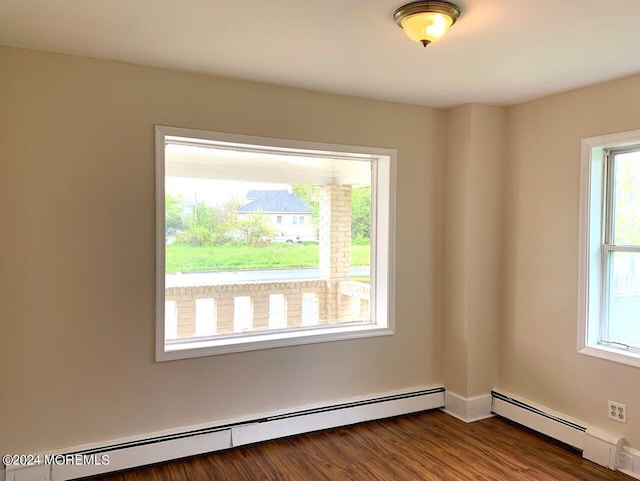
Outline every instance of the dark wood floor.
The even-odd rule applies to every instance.
[[[100,477],[101,481],[171,481],[175,480],[196,481],[339,481],[402,481],[407,480],[448,481],[490,480],[501,481],[535,480],[540,481],[581,481],[632,480],[632,478],[585,461],[577,451],[499,418],[494,418],[467,424],[439,411],[425,413],[299,436],[182,460],[147,468]]]

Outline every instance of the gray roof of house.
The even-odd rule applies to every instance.
[[[247,199],[254,199],[250,202],[236,210],[239,212],[254,212],[261,211],[267,213],[311,213],[312,209],[299,197],[285,190],[250,190],[247,195]]]

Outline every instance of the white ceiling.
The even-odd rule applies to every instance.
[[[393,11],[404,2],[395,0],[243,0],[234,2],[213,0],[0,0],[0,44],[80,55],[265,82],[320,91],[438,107],[477,102],[506,105],[640,72],[640,0],[459,0],[462,16],[442,40],[425,48],[409,40],[392,20]]]

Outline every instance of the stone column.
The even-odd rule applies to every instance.
[[[351,186],[326,185],[321,187],[319,207],[319,264],[320,278],[327,281],[327,304],[326,313],[329,324],[335,322],[340,319],[338,296],[338,282],[348,280],[351,262]]]

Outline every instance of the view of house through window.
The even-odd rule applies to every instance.
[[[387,319],[376,319],[373,289],[376,273],[372,266],[372,254],[375,250],[375,186],[376,159],[371,156],[269,149],[261,147],[205,143],[194,139],[175,138],[164,143],[164,338],[166,346],[209,339],[230,339],[257,334],[312,330],[342,326],[363,326],[386,327]]]

